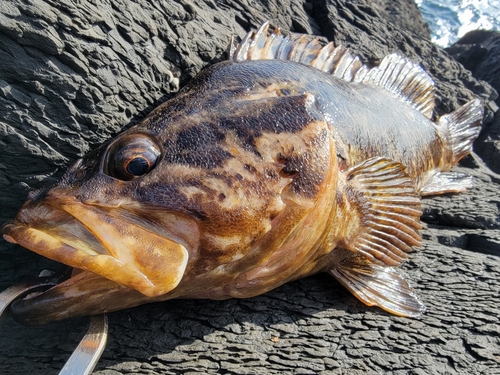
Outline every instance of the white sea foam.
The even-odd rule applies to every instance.
[[[500,0],[415,0],[422,13],[424,20],[431,26],[432,41],[439,46],[446,47],[452,44],[469,31],[478,29],[491,30],[500,30]]]

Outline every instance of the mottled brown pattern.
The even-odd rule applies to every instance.
[[[121,134],[113,144],[136,137],[148,137],[161,154],[147,174],[125,181],[111,170],[115,149],[110,153],[108,143],[76,163],[56,186],[32,195],[13,225],[4,230],[12,241],[21,242],[22,233],[34,223],[50,236],[58,224],[62,229],[56,234],[72,249],[65,256],[35,240],[24,240],[23,245],[48,257],[75,265],[85,262],[86,271],[111,279],[109,267],[117,259],[126,259],[123,268],[113,268],[113,279],[130,288],[130,298],[123,298],[124,288],[104,282],[83,283],[94,278],[81,276],[73,281],[79,291],[87,291],[78,311],[71,310],[71,315],[81,315],[124,308],[149,301],[183,297],[223,299],[233,297],[250,297],[272,289],[288,281],[321,271],[330,271],[357,252],[371,261],[389,265],[398,265],[412,245],[418,244],[418,211],[399,209],[392,199],[415,205],[415,184],[421,184],[438,169],[451,168],[448,149],[436,126],[410,105],[378,87],[348,83],[304,65],[274,60],[218,63],[199,75],[174,98],[157,108],[140,124]],[[62,207],[77,218],[85,218],[85,226],[72,217],[70,226],[63,224],[69,217],[52,213],[44,225],[35,220],[47,195],[55,202],[69,200],[71,205]],[[40,322],[69,316],[67,312],[42,312],[37,306],[47,306],[41,297],[32,301],[32,308],[24,306],[21,319]],[[97,237],[84,246],[71,239],[70,230],[84,231],[86,226]],[[66,302],[72,280],[57,294],[58,286],[49,293]],[[360,181],[354,183],[349,179],[354,168],[368,160],[376,161],[359,168]],[[117,227],[109,232],[109,239],[92,220]],[[120,299],[112,298],[104,304],[101,298],[103,286]],[[163,266],[167,269],[164,283],[157,277]],[[366,179],[381,185],[382,196]],[[395,171],[379,178],[377,173],[386,169]],[[138,244],[142,241],[149,247],[141,254]],[[54,203],[50,208],[57,212],[62,209]],[[103,262],[84,261],[95,257]],[[388,220],[395,221],[385,229]]]

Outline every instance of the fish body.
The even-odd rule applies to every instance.
[[[425,309],[415,293],[396,268],[420,242],[420,195],[462,191],[470,184],[469,178],[445,173],[469,151],[478,132],[482,115],[480,103],[476,100],[433,122],[433,83],[421,68],[394,54],[371,70],[341,48],[282,36],[278,29],[269,33],[267,23],[231,49],[230,60],[204,70],[173,98],[156,109],[142,122],[76,162],[55,186],[31,193],[14,221],[3,226],[4,238],[76,269],[72,278],[42,294],[13,303],[13,316],[29,325],[80,315],[89,315],[172,298],[245,298],[259,295],[289,281],[320,272],[329,272],[367,305],[377,305],[398,315],[417,316]]]

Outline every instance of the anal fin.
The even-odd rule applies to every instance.
[[[336,279],[357,297],[360,301],[369,306],[377,306],[393,314],[408,317],[419,317],[425,310],[425,306],[418,298],[415,291],[398,271],[397,268],[378,265],[361,256],[353,256],[342,261],[329,271]]]
[[[425,184],[420,190],[420,194],[423,196],[437,195],[449,193],[459,193],[464,191],[470,188],[474,185],[474,178],[468,174],[455,172],[438,172],[428,181]]]

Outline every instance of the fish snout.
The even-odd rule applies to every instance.
[[[176,288],[183,277],[189,257],[186,247],[191,248],[189,244],[184,245],[160,232],[146,220],[133,219],[131,214],[113,209],[87,205],[75,199],[54,199],[48,194],[43,201],[27,201],[14,220],[6,223],[1,230],[6,241],[20,245],[43,256],[74,268],[73,275],[70,279],[36,296],[31,296],[15,302],[12,306],[12,312],[16,319],[26,324],[40,324],[73,316],[93,315],[103,312],[126,308],[163,296]]]

